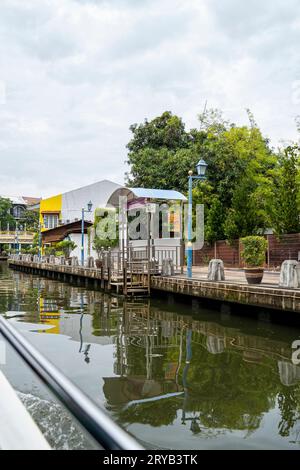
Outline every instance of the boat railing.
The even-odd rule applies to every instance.
[[[2,335],[30,368],[34,372],[80,424],[94,439],[103,449],[110,450],[142,450],[140,444],[124,430],[120,427],[102,410],[42,354],[21,334],[17,330],[8,320],[0,316],[0,332]]]

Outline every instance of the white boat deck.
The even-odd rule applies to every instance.
[[[15,391],[0,370],[0,414],[1,418],[0,423],[0,450],[50,450],[50,446],[18,397]]]

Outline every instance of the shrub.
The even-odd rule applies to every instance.
[[[57,251],[56,252],[56,256],[64,256],[67,258],[69,257],[71,253],[77,246],[75,242],[71,240],[64,240],[58,243],[57,243],[55,247]]]
[[[264,237],[258,236],[249,236],[241,239],[243,247],[241,254],[241,256],[247,267],[260,267],[264,265],[265,261],[265,256],[268,245],[267,241]]]

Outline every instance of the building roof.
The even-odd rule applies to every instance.
[[[0,195],[0,197],[8,199],[12,202],[13,205],[23,205],[27,206],[37,204],[40,202],[40,198],[31,197],[21,196],[14,196]]]
[[[24,196],[22,197],[23,199],[29,206],[37,204],[40,202],[41,198],[31,197]]]
[[[12,204],[17,205],[26,205],[26,203],[22,196],[15,196],[1,195],[0,197],[10,200]]]
[[[185,201],[187,200],[185,196],[181,193],[177,191],[173,190],[152,189],[146,188],[128,188],[136,197],[140,198],[151,199],[170,200],[174,200]]]
[[[54,228],[46,230],[42,232],[42,238],[44,243],[52,243],[62,241],[70,234],[75,233],[81,233],[81,228],[82,220],[71,222],[67,224],[60,225]],[[93,225],[92,222],[84,221],[84,232],[87,233],[87,229]]]

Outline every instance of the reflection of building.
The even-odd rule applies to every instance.
[[[237,329],[225,327],[213,322],[193,320],[189,317],[154,309],[146,309],[127,302],[124,307],[123,315],[118,317],[115,338],[115,359],[114,372],[120,377],[104,377],[104,391],[108,407],[114,411],[121,422],[149,424],[155,426],[174,423],[176,416],[181,415],[183,424],[191,423],[186,429],[196,434],[205,430],[232,429],[249,431],[259,428],[263,414],[275,406],[274,396],[279,392],[285,394],[281,384],[292,384],[300,380],[299,371],[288,362],[290,351],[289,345],[276,340],[242,333]],[[279,366],[279,376],[277,372],[277,360],[283,356],[287,358],[286,363]]]
[[[104,379],[104,387],[103,389],[106,397],[109,397],[109,405],[114,407],[115,406],[127,404],[133,401],[137,401],[147,399],[174,392],[178,392],[178,388],[174,382],[167,382],[163,380],[160,381],[156,380],[148,380],[143,377],[109,377]]]
[[[290,386],[294,385],[298,382],[300,381],[300,367],[288,362],[282,361],[278,361],[278,367],[280,379],[283,385]]]
[[[220,354],[224,352],[225,347],[224,342],[224,340],[225,339],[214,336],[208,336],[207,338],[206,345],[208,352],[210,352],[212,354]]]
[[[51,299],[39,298],[39,314],[41,322],[51,326],[53,327],[48,329],[47,328],[46,333],[56,334],[60,334],[60,315],[57,304],[56,300]]]

